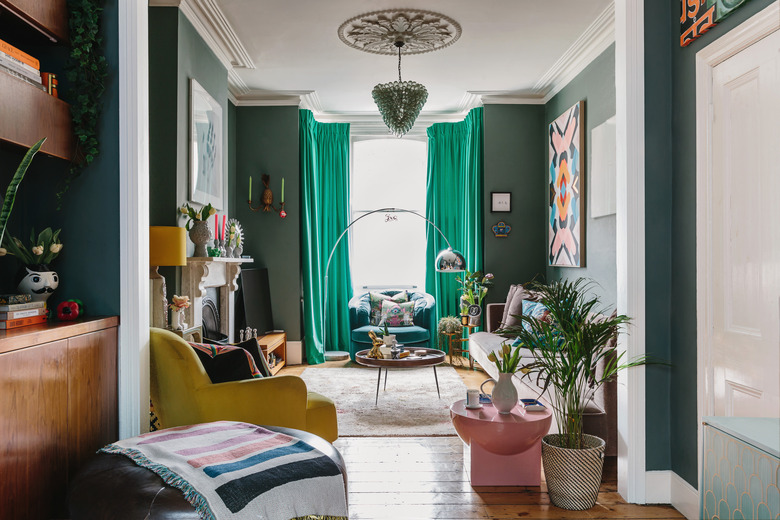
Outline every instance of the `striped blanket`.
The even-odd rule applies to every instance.
[[[345,485],[339,467],[327,456],[301,440],[251,424],[229,421],[220,421],[160,430],[117,442],[102,448],[102,452],[123,454],[139,465],[156,473],[168,484],[181,490],[203,519],[264,519],[271,520],[310,519],[347,520]]]

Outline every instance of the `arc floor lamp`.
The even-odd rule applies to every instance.
[[[328,350],[326,344],[327,340],[328,277],[329,267],[336,249],[342,239],[353,225],[362,219],[372,214],[379,213],[408,213],[416,216],[424,220],[434,228],[442,237],[447,244],[447,248],[439,252],[435,260],[435,268],[437,272],[452,273],[465,271],[466,263],[464,256],[458,251],[453,249],[449,241],[442,231],[430,220],[416,212],[407,209],[391,207],[373,210],[364,214],[350,222],[338,238],[330,252],[326,266],[324,279],[325,303],[323,310],[323,346],[327,360],[344,359],[345,351],[333,350]]]

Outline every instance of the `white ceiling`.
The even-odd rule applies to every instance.
[[[462,24],[462,35],[456,43],[440,51],[404,57],[402,64],[402,78],[419,82],[427,87],[430,96],[422,114],[449,114],[462,111],[469,93],[514,95],[543,99],[567,71],[572,74],[585,58],[577,55],[603,27],[613,8],[613,0],[411,0],[399,1],[379,0],[183,0],[195,4],[196,13],[206,4],[223,13],[228,27],[235,32],[232,45],[240,47],[244,57],[239,63],[255,68],[235,67],[231,72],[231,89],[238,99],[273,99],[285,94],[313,93],[309,98],[321,114],[359,114],[378,113],[370,95],[374,84],[397,79],[397,61],[395,57],[370,54],[350,48],[340,41],[336,30],[346,19],[371,11],[394,8],[418,8],[445,14]],[[605,47],[602,33],[600,45]]]

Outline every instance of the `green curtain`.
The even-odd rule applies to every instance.
[[[426,217],[439,227],[455,249],[464,254],[469,272],[483,269],[483,108],[474,108],[460,123],[437,123],[427,129],[428,141],[428,162],[426,208]],[[439,319],[444,316],[458,316],[460,311],[457,275],[436,272],[433,262],[428,262],[426,270],[426,291],[434,296],[436,303],[436,311],[431,331],[435,331]],[[436,231],[428,227],[426,258],[434,258],[440,250],[446,248],[446,243]]]
[[[342,123],[325,124],[317,122],[310,111],[301,109],[299,118],[300,132],[301,223],[304,301],[304,334],[307,359],[309,364],[323,363],[325,350],[339,350],[348,351],[350,334],[349,325],[348,302],[352,295],[352,289],[349,265],[348,240],[342,240],[335,252],[328,272],[324,273],[330,252],[340,235],[349,223],[349,148],[350,125]],[[325,310],[325,277],[328,273],[328,307]],[[327,339],[325,335],[325,313],[327,313]]]

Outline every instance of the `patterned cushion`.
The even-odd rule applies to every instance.
[[[392,296],[373,291],[369,293],[370,305],[370,314],[369,316],[371,325],[379,325],[381,320],[382,308],[382,302],[386,300],[399,303],[409,301],[409,295],[408,291],[404,290]]]
[[[386,323],[389,327],[412,326],[414,315],[414,302],[397,303],[390,300],[383,300],[382,305],[380,323]]]
[[[522,314],[542,321],[548,321],[550,314],[549,310],[542,303],[528,300],[523,300],[522,305]],[[528,323],[524,322],[523,325],[526,330],[530,329]]]
[[[213,384],[262,377],[250,353],[242,347],[196,343],[189,342],[190,345],[196,353]]]

